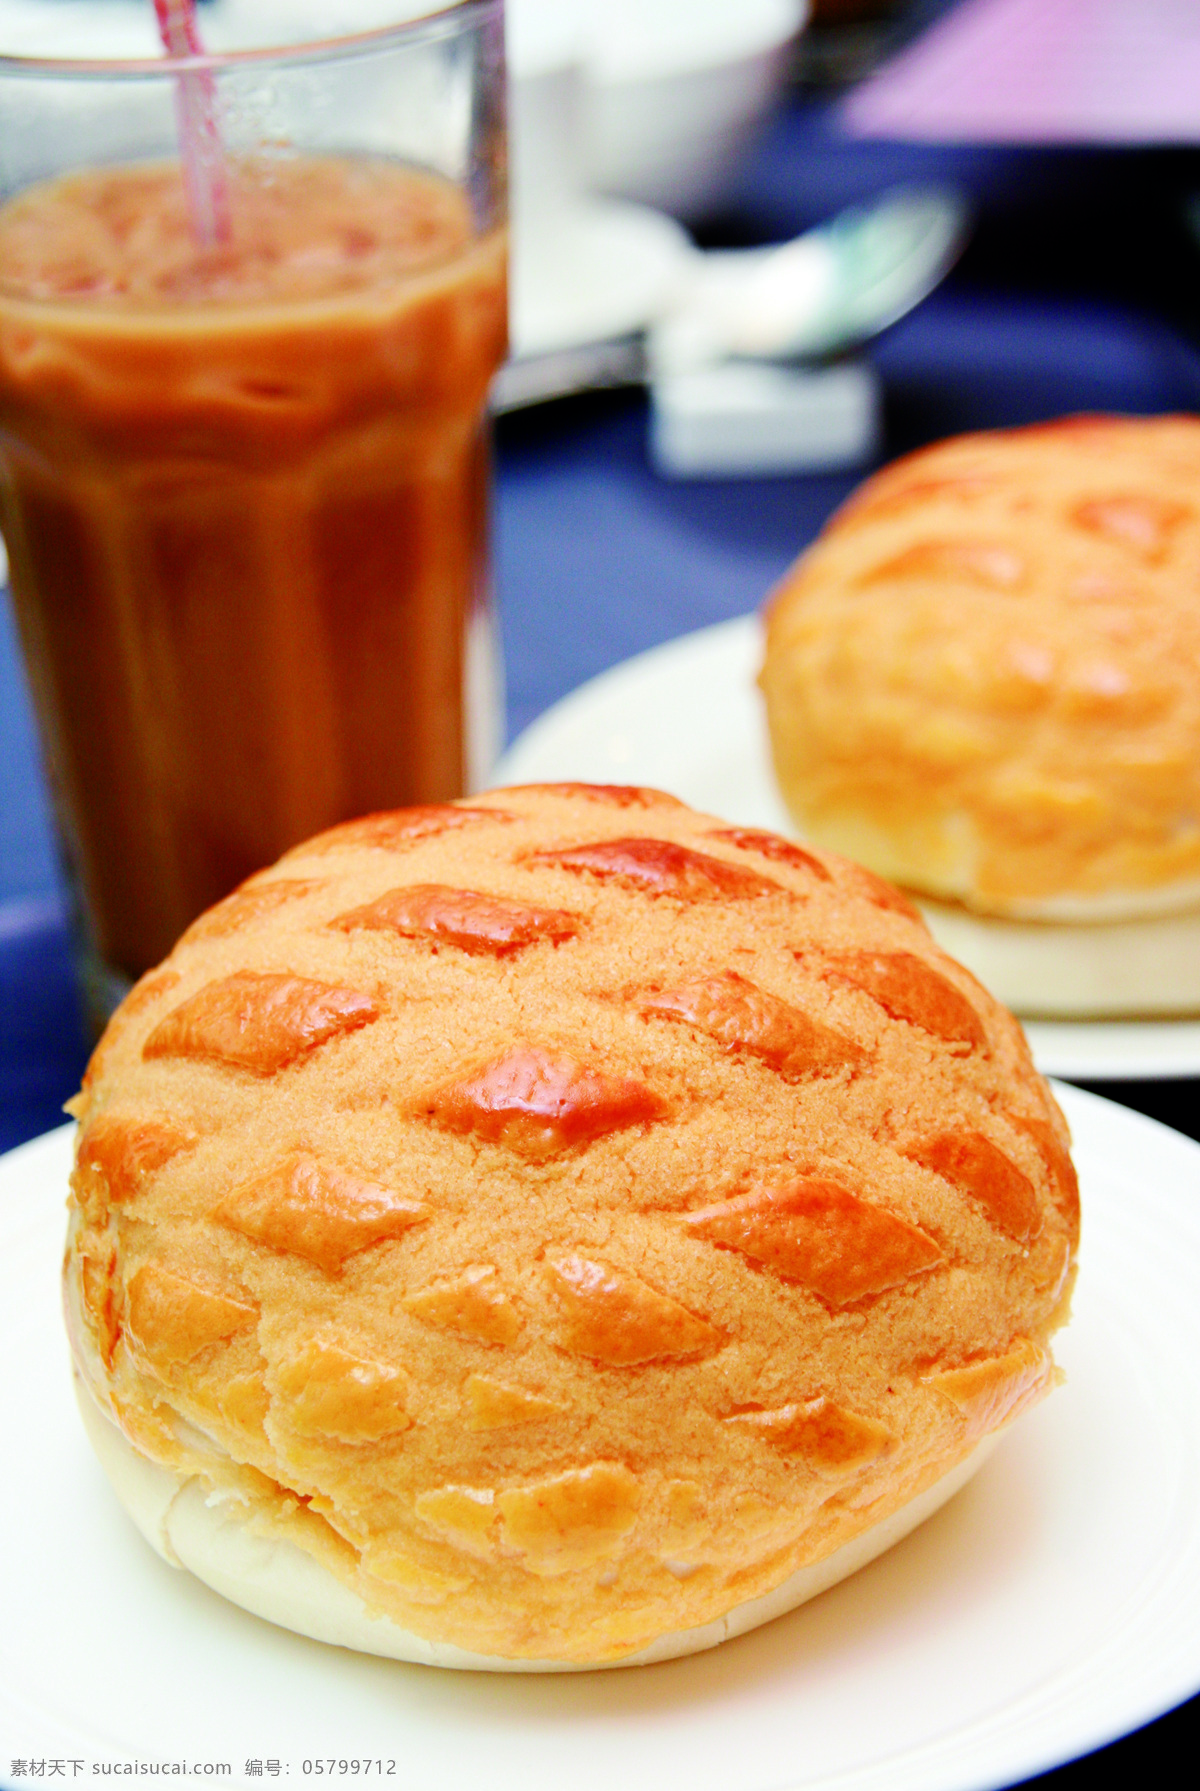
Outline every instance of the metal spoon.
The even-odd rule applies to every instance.
[[[957,191],[938,187],[899,187],[869,205],[852,208],[779,248],[698,255],[695,271],[682,290],[675,308],[649,332],[648,359],[655,375],[690,370],[730,358],[788,361],[817,359],[841,352],[875,335],[913,308],[940,282],[959,255],[968,236],[969,207]]]

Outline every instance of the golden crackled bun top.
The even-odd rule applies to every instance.
[[[67,1271],[77,1357],[92,1388],[144,1454],[233,1490],[264,1528],[294,1541],[415,1633],[502,1656],[606,1661],[759,1595],[909,1500],[1052,1382],[1047,1337],[1064,1315],[1079,1217],[1065,1124],[1010,1015],[941,951],[900,894],[845,860],[713,820],[653,791],[565,785],[521,788],[347,824],[298,848],[200,920],[115,1015],[84,1081]]]
[[[990,911],[1072,918],[1200,903],[1200,419],[1079,417],[1052,424],[952,439],[898,461],[864,484],[785,578],[771,601],[762,678],[778,778],[789,806],[805,833],[855,855],[905,885]]]

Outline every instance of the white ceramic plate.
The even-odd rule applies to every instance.
[[[743,825],[794,833],[771,774],[763,717],[755,682],[761,656],[758,618],[742,617],[675,639],[621,664],[580,687],[541,716],[512,745],[496,767],[495,784],[567,779],[639,783],[666,789],[693,805]],[[1045,1074],[1081,1080],[1159,1079],[1200,1074],[1200,1020],[1128,1021],[1026,1021],[1025,1028],[1037,1065]]]
[[[616,199],[585,199],[555,232],[553,255],[531,257],[514,265],[510,324],[514,357],[525,359],[639,332],[660,314],[694,253],[687,233],[674,220],[650,208]]]
[[[1019,1424],[964,1492],[885,1557],[804,1608],[713,1652],[649,1668],[546,1679],[465,1674],[387,1662],[312,1643],[254,1619],[154,1557],[119,1507],[89,1450],[73,1402],[57,1295],[69,1127],[0,1158],[0,1433],[6,1441],[0,1519],[5,1548],[0,1658],[0,1777],[15,1758],[114,1761],[229,1763],[224,1786],[263,1786],[246,1762],[274,1760],[296,1788],[317,1760],[383,1762],[356,1776],[448,1791],[659,1791],[667,1783],[704,1791],[973,1791],[1015,1782],[1100,1745],[1180,1702],[1200,1687],[1200,1412],[1194,1392],[1200,1321],[1193,1283],[1200,1254],[1200,1147],[1128,1110],[1063,1087],[1084,1189],[1084,1252],[1075,1317],[1055,1348],[1068,1382]]]

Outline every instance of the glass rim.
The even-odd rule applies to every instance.
[[[503,0],[446,0],[403,20],[362,31],[287,44],[211,52],[188,56],[71,58],[16,56],[0,52],[0,76],[43,77],[62,79],[157,79],[199,74],[211,74],[268,63],[280,65],[309,62],[365,54],[398,38],[431,39],[448,34],[468,15],[502,10]]]

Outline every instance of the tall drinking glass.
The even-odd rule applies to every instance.
[[[502,0],[466,0],[396,24],[315,43],[118,63],[0,60],[0,524],[9,551],[13,596],[81,926],[86,992],[101,1015],[199,912],[297,840],[353,814],[456,797],[485,779],[495,743],[496,691],[487,565],[487,390],[506,343]],[[176,124],[200,95],[220,132],[214,177],[224,223],[207,241],[195,230]],[[352,25],[353,0],[340,0],[334,16]]]

